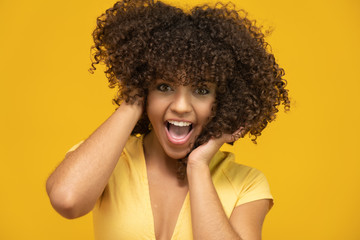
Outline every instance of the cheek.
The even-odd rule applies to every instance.
[[[198,114],[202,121],[208,121],[209,119],[213,114],[213,110],[212,110],[214,106],[214,101],[210,101],[206,102],[203,102],[203,103],[199,105],[198,110]]]
[[[161,117],[162,116],[161,112],[162,114],[161,108],[162,110],[161,101],[158,101],[158,98],[154,97],[151,95],[149,95],[147,101],[146,110],[148,117],[150,121],[153,121]]]

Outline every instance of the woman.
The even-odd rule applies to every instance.
[[[95,239],[260,239],[263,221],[272,204],[272,199],[266,179],[260,171],[234,162],[234,154],[217,151],[225,143],[231,143],[248,133],[254,142],[268,123],[273,120],[281,102],[288,109],[289,103],[283,71],[276,63],[272,54],[267,51],[267,44],[261,31],[248,18],[239,16],[244,13],[219,4],[213,8],[208,6],[197,7],[187,12],[163,3],[143,0],[126,0],[118,2],[98,19],[94,34],[94,61],[91,69],[95,71],[95,65],[103,61],[107,67],[106,73],[111,87],[119,87],[118,94],[114,100],[120,107],[87,139],[70,150],[63,161],[47,180],[47,191],[53,206],[63,217],[72,218],[80,217],[93,210]]]

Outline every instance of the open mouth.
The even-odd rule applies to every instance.
[[[193,124],[189,122],[179,121],[170,120],[165,122],[167,136],[170,142],[174,143],[175,144],[182,144],[186,142],[189,138],[192,132],[193,128]]]

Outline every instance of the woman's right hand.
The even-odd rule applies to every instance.
[[[75,150],[66,154],[65,158],[50,176],[47,181],[46,185],[46,189],[52,205],[61,215],[67,218],[75,218],[86,214],[92,210],[97,200],[101,195],[114,169],[126,143],[133,129],[143,112],[144,106],[144,100],[138,99],[134,104],[122,103],[112,115],[101,125]]]

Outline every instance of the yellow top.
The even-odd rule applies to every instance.
[[[155,240],[154,224],[149,192],[147,174],[142,142],[142,137],[131,136],[129,139],[102,195],[97,202],[93,212],[94,231],[96,240],[115,240],[124,239],[128,240],[147,239]],[[268,183],[264,175],[258,170],[234,162],[234,154],[220,151],[212,158],[210,165],[212,179],[228,219],[234,208],[239,205],[248,202],[261,199],[272,199]],[[192,233],[189,193],[187,194],[179,215],[173,234],[172,240],[192,240]]]

